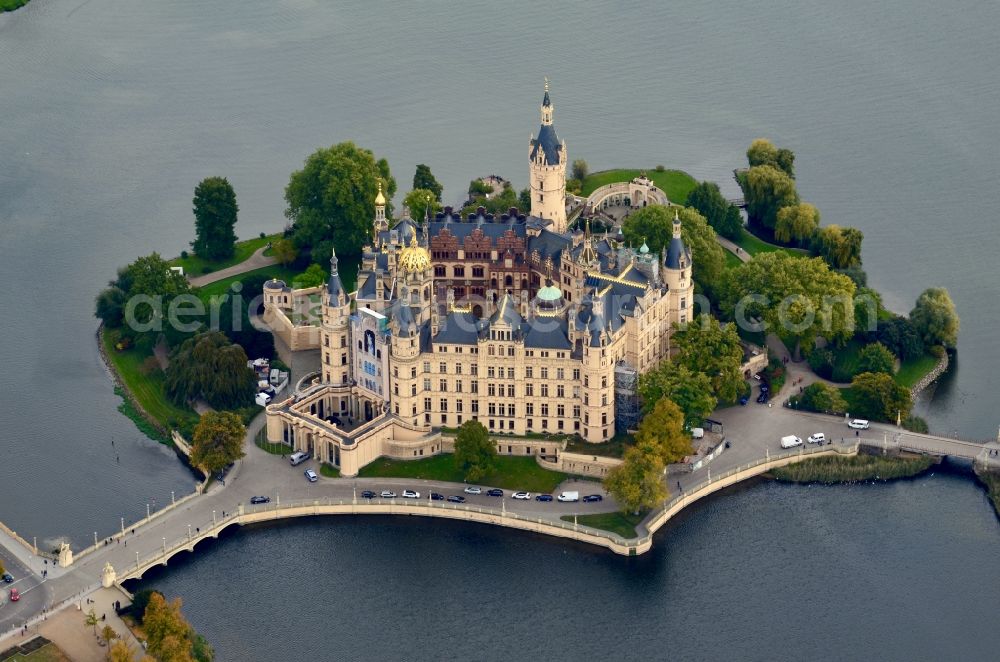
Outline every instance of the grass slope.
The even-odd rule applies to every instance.
[[[801,462],[776,469],[771,472],[775,479],[785,482],[830,484],[874,480],[889,480],[912,477],[921,474],[935,463],[928,457],[905,458],[876,455],[858,455],[851,457],[826,457],[812,458]]]
[[[637,537],[636,527],[644,517],[645,513],[637,515],[615,512],[575,516],[578,525],[609,531],[624,538],[629,539]],[[560,518],[564,521],[572,523],[574,519],[574,515],[565,515]]]
[[[533,457],[513,457],[501,456],[496,458],[495,468],[476,484],[500,487],[506,489],[545,493],[552,492],[557,485],[569,477],[565,474],[549,470],[539,466]],[[456,467],[452,454],[444,454],[424,459],[407,461],[381,458],[361,469],[358,476],[365,477],[409,478],[464,483],[464,474]]]
[[[925,354],[920,357],[902,362],[895,376],[896,382],[907,388],[912,388],[937,365],[938,359],[930,354]]]
[[[613,183],[630,181],[645,172],[646,176],[654,182],[658,188],[664,191],[671,202],[678,204],[686,204],[688,194],[693,190],[697,183],[695,179],[687,173],[679,170],[671,170],[657,171],[653,169],[644,170],[636,169],[616,169],[597,172],[588,175],[582,183],[581,194],[584,198],[601,186]]]
[[[739,238],[733,241],[750,255],[769,252],[784,252],[797,257],[809,257],[809,253],[806,250],[783,247],[768,243],[752,234],[744,228]]]
[[[180,266],[184,268],[184,273],[189,276],[197,276],[217,271],[240,263],[246,260],[257,250],[281,236],[280,233],[237,242],[233,257],[218,261],[211,261],[191,253],[187,258],[177,257],[169,261],[170,266]]]

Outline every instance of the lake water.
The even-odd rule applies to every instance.
[[[123,415],[94,345],[93,297],[118,267],[151,250],[174,256],[192,240],[192,188],[206,175],[226,175],[237,189],[243,238],[284,226],[282,192],[290,174],[314,148],[350,139],[387,158],[404,192],[417,162],[428,163],[455,202],[471,177],[497,172],[525,186],[528,134],[537,130],[542,75],[551,77],[556,124],[571,154],[597,168],[665,164],[737,192],[731,177],[751,139],[764,135],[796,152],[799,191],[822,210],[823,222],[855,225],[865,231],[865,269],[890,306],[905,313],[923,288],[940,284],[950,290],[963,321],[957,366],[919,406],[937,432],[993,438],[1000,420],[992,377],[1000,358],[993,331],[1000,314],[999,236],[991,207],[1000,172],[998,4],[973,2],[951,8],[926,0],[848,1],[702,2],[399,3],[235,0],[36,0],[0,21],[0,304],[4,312],[0,365],[6,386],[0,413],[4,458],[0,471],[0,520],[41,542],[68,535],[78,547],[145,511],[191,489],[192,480],[168,450],[143,438]],[[540,650],[618,651],[623,639],[657,645],[650,631],[662,624],[698,658],[705,639],[781,653],[835,638],[839,651],[861,652],[888,644],[875,624],[895,623],[921,644],[935,633],[930,615],[890,620],[925,591],[929,610],[952,606],[958,630],[939,630],[942,638],[976,646],[981,604],[965,598],[965,587],[990,586],[975,563],[944,563],[956,553],[975,554],[964,528],[996,536],[996,521],[987,509],[963,510],[982,496],[971,485],[925,488],[930,480],[895,489],[934,492],[939,509],[924,510],[920,501],[886,501],[892,490],[863,492],[866,521],[848,517],[819,549],[801,544],[791,565],[774,553],[791,519],[810,516],[809,490],[749,492],[754,525],[731,528],[715,518],[736,508],[724,501],[674,530],[650,560],[634,564],[509,534],[459,527],[428,537],[419,523],[312,523],[236,538],[266,551],[267,568],[312,563],[308,587],[328,581],[341,589],[392,581],[392,592],[357,594],[300,638],[332,651],[366,618],[411,634],[368,643],[393,651],[421,641],[422,601],[434,610],[434,627],[467,622],[479,636],[450,638],[456,647],[489,646],[535,622],[546,627]],[[315,612],[299,607],[310,591],[291,593],[274,606],[265,568],[256,581],[237,584],[241,598],[262,591],[256,612],[286,626]],[[878,582],[886,525],[911,544],[905,564],[888,565],[904,595],[882,596]],[[767,563],[767,580],[737,587],[712,577],[723,549],[737,578]],[[163,579],[229,592],[221,574],[191,569]],[[260,646],[258,619],[241,612],[228,623],[229,636]],[[787,607],[783,572],[800,567],[813,586]],[[869,638],[856,641],[836,627],[851,610],[872,625]],[[185,588],[197,625],[219,605]],[[558,610],[584,596],[597,614],[562,620]],[[462,554],[482,553],[462,571],[435,575],[454,561],[454,540]],[[228,542],[197,563],[220,564],[245,545]],[[655,591],[663,620],[632,618]],[[835,505],[829,520],[851,511],[851,499],[823,491]],[[508,586],[531,591],[522,615]],[[210,633],[225,651],[238,650],[217,626]],[[679,587],[699,587],[693,603],[675,595]],[[766,507],[775,494],[796,494],[777,508]],[[489,605],[455,614],[439,607]],[[290,582],[294,574],[274,570],[275,581]],[[779,633],[799,633],[795,649]],[[927,655],[939,650],[929,646],[906,648]],[[566,584],[582,568],[588,579]]]

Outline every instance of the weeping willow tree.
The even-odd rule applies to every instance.
[[[206,332],[194,336],[185,341],[171,354],[170,363],[166,371],[166,388],[168,396],[176,403],[181,404],[200,399],[215,409],[232,409],[252,405],[256,384],[254,372],[247,365],[247,357],[243,348],[230,342],[226,335],[220,332]]]

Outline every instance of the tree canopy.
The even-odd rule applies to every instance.
[[[404,198],[403,205],[408,208],[412,219],[422,222],[428,217],[433,220],[437,212],[441,210],[441,206],[434,194],[434,192],[428,189],[413,189]]]
[[[907,417],[912,406],[912,402],[909,390],[897,383],[890,374],[865,372],[855,376],[852,382],[851,387],[854,397],[851,405],[858,410],[850,412],[852,415],[871,419],[894,422],[898,415],[903,418]]]
[[[925,350],[923,340],[920,333],[908,318],[900,316],[894,316],[886,320],[880,320],[877,324],[876,339],[902,360],[908,360],[921,356]]]
[[[810,240],[819,226],[820,216],[818,209],[809,203],[801,203],[784,207],[778,210],[774,232],[775,239],[782,242],[802,245]]]
[[[853,334],[853,298],[856,286],[847,276],[831,271],[825,262],[817,257],[809,259],[792,256],[782,251],[757,254],[754,259],[727,271],[720,305],[727,314],[737,313],[737,323],[759,317],[765,322],[768,330],[794,340],[807,351],[811,349],[817,337],[822,336],[834,342],[846,342]],[[739,304],[743,312],[741,316],[736,309]]]
[[[658,366],[640,376],[637,391],[643,403],[643,411],[648,414],[662,398],[667,398],[677,405],[684,414],[686,423],[694,425],[701,423],[715,408],[717,404],[709,378],[703,372],[695,372],[683,365],[678,365],[667,359]]]
[[[577,159],[572,162],[571,174],[572,178],[577,180],[582,183],[589,173],[589,167],[587,161],[583,159]]]
[[[895,371],[895,358],[891,351],[880,343],[876,342],[867,345],[862,348],[859,353],[858,366],[858,372],[884,373],[892,375]]]
[[[684,414],[679,406],[668,398],[661,398],[642,419],[639,424],[635,437],[637,445],[651,444],[656,450],[665,465],[678,462],[693,452],[690,434],[684,430]]]
[[[235,250],[236,236],[234,228],[237,221],[238,207],[234,190],[228,180],[222,177],[209,177],[202,180],[195,189],[193,201],[193,211],[195,218],[196,239],[191,244],[196,254],[208,260],[216,261],[231,257]]]
[[[295,262],[298,256],[298,251],[293,241],[287,238],[280,238],[272,243],[272,254],[279,264],[288,266]]]
[[[622,225],[623,236],[634,246],[638,246],[645,242],[653,253],[658,253],[667,246],[673,235],[673,220],[676,211],[682,224],[682,240],[692,251],[692,276],[702,286],[711,288],[717,285],[725,269],[725,257],[724,250],[717,242],[715,232],[701,214],[693,208],[670,208],[660,205],[652,205],[643,208],[629,215]]]
[[[790,177],[794,179],[794,153],[790,150],[776,147],[771,141],[765,138],[758,138],[753,141],[747,151],[747,156],[749,167],[768,165],[781,170]]]
[[[841,413],[846,411],[847,404],[839,389],[822,382],[815,382],[805,388],[799,399],[799,407],[810,411],[821,412]]]
[[[287,204],[285,214],[292,222],[292,237],[298,250],[311,250],[314,256],[328,256],[333,246],[339,255],[357,255],[370,235],[374,216],[374,203],[380,180],[386,197],[391,199],[397,188],[385,159],[376,160],[372,151],[356,146],[353,142],[343,142],[328,148],[320,148],[307,158],[302,169],[292,173],[284,194]]]
[[[864,235],[860,230],[850,227],[843,227],[836,225],[829,225],[818,229],[814,234],[811,243],[811,251],[821,257],[832,267],[838,269],[845,269],[860,266],[862,262],[861,255],[861,249]]]
[[[256,379],[253,370],[247,367],[247,356],[242,347],[233,343],[221,332],[213,331],[198,334],[184,341],[170,356],[170,362],[165,372],[165,385],[167,394],[175,403],[182,404],[192,400],[202,399],[214,409],[230,409],[253,405],[256,388]]]
[[[676,329],[671,338],[671,344],[675,352],[673,359],[676,363],[684,366],[693,372],[703,372],[711,382],[713,395],[720,400],[732,402],[745,390],[745,383],[740,369],[743,361],[743,350],[735,324],[723,325],[709,314],[702,314],[696,319]]]
[[[624,511],[637,513],[644,509],[650,509],[664,502],[668,496],[663,476],[665,467],[662,457],[653,443],[647,442],[630,447],[625,451],[622,463],[609,471],[603,482],[606,489],[616,500]]]
[[[295,285],[300,288],[307,288],[316,287],[324,284],[329,276],[320,264],[313,263],[301,274],[295,278]]]
[[[417,164],[412,185],[412,189],[421,189],[431,191],[434,196],[436,201],[440,203],[442,199],[443,187],[434,176],[431,172],[430,167],[424,164]]]
[[[692,207],[705,217],[709,224],[718,234],[731,239],[739,239],[743,226],[743,221],[738,208],[728,202],[723,196],[717,184],[705,181],[697,184],[689,194],[687,199],[688,205]]]
[[[910,314],[910,319],[916,332],[920,335],[926,346],[941,345],[951,348],[956,347],[960,324],[959,316],[947,290],[943,288],[927,288],[917,299],[915,306]]]
[[[192,444],[191,462],[194,466],[202,467],[211,475],[217,473],[236,460],[242,458],[245,454],[242,447],[246,429],[239,416],[231,412],[208,411],[202,415],[195,429]]]
[[[456,435],[454,450],[454,458],[457,468],[464,472],[466,480],[473,481],[479,480],[489,472],[495,464],[496,450],[494,443],[490,439],[487,429],[478,420],[468,420],[460,426]]]
[[[158,592],[153,592],[150,597],[142,619],[143,629],[146,635],[148,653],[162,662],[212,662],[214,658],[214,651],[193,629],[181,612],[182,603],[179,597],[169,602]]]
[[[738,180],[742,188],[747,206],[748,219],[751,225],[759,226],[773,230],[777,222],[777,213],[781,208],[798,204],[800,200],[795,185],[795,181],[784,171],[772,165],[756,165],[741,173]]]
[[[526,213],[530,210],[530,197],[528,207],[523,208],[522,201],[512,187],[509,182],[505,182],[503,187],[500,191],[496,191],[488,184],[479,180],[472,180],[469,191],[470,199],[462,211],[463,215],[474,212],[480,207],[484,207],[487,213],[496,214],[506,213],[512,207],[519,207],[519,211]],[[487,198],[488,193],[491,197]]]

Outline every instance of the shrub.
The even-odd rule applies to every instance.
[[[201,270],[200,270],[202,274],[207,274],[212,272],[213,270],[211,266],[205,265],[203,267],[202,265]]]
[[[811,368],[817,375],[826,379],[831,379],[835,357],[829,349],[816,347],[809,355],[807,360]]]
[[[913,432],[926,434],[930,431],[926,420],[918,416],[911,414],[906,417],[902,422],[902,426],[907,430]]]
[[[182,259],[186,259],[190,256],[189,255],[188,251],[184,250],[182,250],[180,254],[180,256]]]
[[[263,231],[259,233],[259,238],[263,239],[267,236],[265,232],[263,232]]]
[[[655,171],[658,172],[665,172],[665,166],[661,165],[657,165],[655,168]]]

